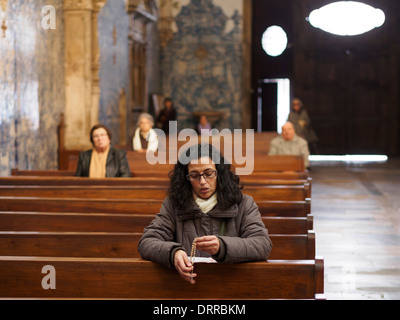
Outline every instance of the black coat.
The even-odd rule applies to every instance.
[[[106,163],[106,177],[132,177],[127,158],[126,151],[117,149],[110,147]],[[89,177],[89,172],[92,153],[94,149],[90,149],[82,152],[80,152],[78,165],[74,176]]]

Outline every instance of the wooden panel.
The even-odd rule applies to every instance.
[[[138,243],[143,233],[130,233],[82,232],[16,232],[0,231],[0,256],[48,256],[71,257],[125,258],[141,258],[138,249]],[[315,233],[309,230],[307,234],[282,234],[278,235],[270,234],[269,237],[274,245],[268,259],[285,259],[294,260],[315,258]]]
[[[257,81],[262,78],[272,78],[274,71],[279,70],[280,76],[291,79],[292,96],[301,99],[310,116],[313,126],[319,139],[318,148],[321,154],[349,154],[362,153],[367,154],[376,153],[392,155],[400,154],[400,57],[400,21],[397,15],[400,10],[400,2],[388,0],[370,0],[364,1],[385,11],[386,18],[384,25],[365,34],[352,37],[344,37],[333,35],[313,27],[304,18],[309,16],[310,12],[332,2],[328,0],[306,0],[302,1],[286,0],[273,2],[261,0],[253,0],[253,21],[255,26],[253,33],[253,62],[253,88],[257,88]],[[263,53],[258,41],[261,27],[273,24],[284,26],[288,30],[289,42],[293,44],[282,56],[273,61],[273,67],[263,61],[269,61]],[[260,14],[268,9],[276,16]]]
[[[82,258],[78,259],[43,257],[0,257],[0,297],[39,298],[120,298],[143,299],[296,299],[314,299],[317,293],[323,293],[323,272],[324,268],[322,259],[302,261],[280,261],[258,262],[239,264],[216,264],[198,263],[195,267],[197,275],[196,284],[192,285],[179,278],[178,274],[174,271],[151,262],[138,259],[100,259]],[[45,265],[52,265],[56,271],[56,290],[44,290],[41,286],[42,279],[46,275],[40,272]]]
[[[144,228],[148,226],[154,218],[155,214],[111,214],[77,213],[25,212],[0,212],[0,231],[12,231],[63,232],[143,232]],[[269,233],[274,234],[304,234],[313,229],[313,215],[306,217],[271,217],[263,216],[262,219]]]
[[[102,213],[122,213],[153,214],[159,212],[162,202],[161,200],[153,199],[139,200],[141,199],[98,199],[48,198],[20,197],[0,197],[0,211],[19,211],[42,212],[53,212]],[[261,215],[293,217],[306,217],[311,211],[311,202],[309,198],[304,201],[256,201]]]

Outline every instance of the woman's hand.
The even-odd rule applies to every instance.
[[[179,250],[175,252],[174,259],[174,265],[176,269],[182,278],[192,284],[196,283],[194,279],[198,274],[192,272],[194,267],[189,258],[184,250]],[[211,236],[205,236],[196,238],[196,249],[210,254],[211,255],[215,255],[219,252],[220,246],[219,238],[213,235]]]
[[[196,283],[195,282],[194,277],[196,277],[196,273],[192,273],[193,269],[193,266],[189,259],[189,258],[184,250],[179,250],[175,252],[174,259],[174,265],[176,269],[183,279],[187,281],[192,284]]]
[[[220,246],[219,238],[213,235],[211,236],[205,236],[196,238],[196,250],[199,250],[210,254],[211,255],[215,255],[219,252]]]

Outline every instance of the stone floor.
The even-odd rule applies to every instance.
[[[325,293],[327,299],[349,300],[386,299],[400,299],[400,159],[390,159],[385,163],[323,163],[311,162],[310,175],[313,179],[312,186],[312,207],[311,211],[314,216],[314,227],[317,243],[316,254],[325,258]]]

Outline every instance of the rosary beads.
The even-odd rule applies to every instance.
[[[191,263],[194,264],[194,261],[196,253],[196,243],[197,239],[196,237],[193,241],[191,249],[190,258]]]
[[[191,274],[193,274],[194,266],[194,261],[196,253],[196,243],[197,239],[196,237],[193,241],[191,249],[190,257],[190,261],[192,264],[192,269]]]

